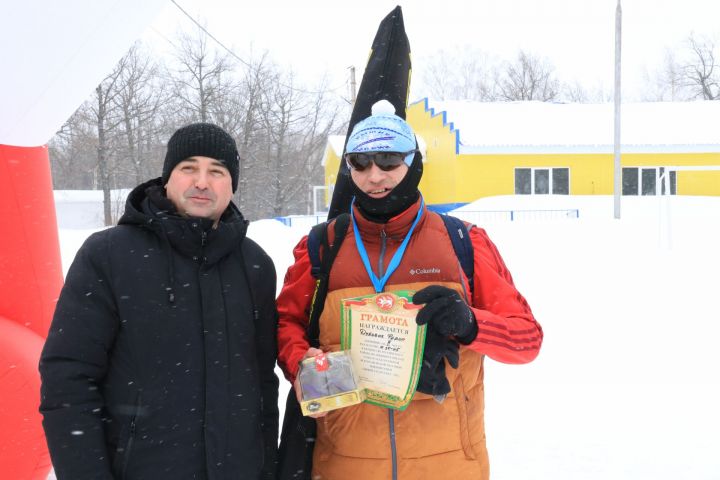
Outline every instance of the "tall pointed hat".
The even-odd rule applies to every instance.
[[[410,48],[404,25],[401,7],[397,5],[381,22],[372,44],[370,56],[364,72],[350,120],[343,150],[344,155],[348,137],[358,122],[371,115],[371,106],[380,100],[388,100],[395,108],[396,114],[405,120],[411,72]],[[327,219],[331,219],[349,210],[352,197],[349,170],[345,162],[341,160]]]

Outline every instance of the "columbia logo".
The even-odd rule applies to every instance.
[[[410,269],[409,273],[412,275],[435,274],[437,274],[441,272],[439,268],[434,267],[430,267],[432,268],[418,268]]]

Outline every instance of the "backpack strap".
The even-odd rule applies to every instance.
[[[314,278],[319,278],[322,266],[321,265],[320,249],[321,245],[327,252],[328,243],[327,238],[328,221],[313,226],[308,236],[307,243],[307,248],[309,257],[311,264],[311,273]]]
[[[334,260],[345,237],[350,221],[350,214],[344,213],[334,219],[334,236],[332,245],[329,244],[327,232],[329,223],[325,222],[317,225],[312,228],[307,241],[308,253],[311,263],[311,272],[316,279],[316,286],[310,309],[307,333],[310,345],[317,348],[319,344],[319,319],[324,307],[324,302],[327,295],[329,283],[329,274]],[[320,251],[321,244],[323,248],[323,255],[321,260]]]
[[[473,246],[471,242],[467,225],[459,218],[444,214],[440,215],[444,223],[452,243],[453,248],[463,270],[468,280],[471,295],[474,290],[474,255]]]

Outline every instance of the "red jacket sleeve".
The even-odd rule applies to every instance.
[[[277,304],[279,316],[278,331],[278,363],[289,381],[293,382],[297,374],[299,363],[310,346],[306,334],[308,323],[308,314],[315,290],[316,280],[311,273],[311,265],[307,250],[307,237],[303,237],[293,250],[295,262],[288,270],[285,276],[283,286],[277,300]]]
[[[478,323],[478,336],[468,347],[499,362],[517,364],[530,362],[538,355],[543,337],[542,328],[535,319],[527,302],[515,287],[512,278],[497,249],[483,229],[474,226],[469,232],[474,251],[474,291],[472,301],[472,308]]]

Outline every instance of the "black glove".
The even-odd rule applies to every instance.
[[[418,384],[416,390],[420,392],[442,398],[450,392],[450,386],[445,373],[445,357],[452,368],[457,368],[459,363],[459,344],[454,340],[438,333],[430,326],[426,331],[426,338],[422,364]]]
[[[460,344],[468,345],[477,337],[478,327],[473,312],[456,291],[440,285],[431,285],[416,292],[412,300],[414,304],[426,304],[417,315],[416,320],[418,325],[430,324],[440,334],[446,336],[454,336]]]

